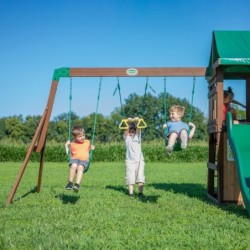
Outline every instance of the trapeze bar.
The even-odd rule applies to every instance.
[[[132,120],[126,119],[122,119],[122,120],[119,125],[119,129],[128,129],[129,127],[129,121],[133,122],[137,121],[134,119],[130,119]],[[146,128],[147,126],[147,125],[143,119],[144,118],[140,118],[139,117],[138,122],[136,126],[138,128]]]

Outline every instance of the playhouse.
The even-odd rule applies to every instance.
[[[208,129],[209,137],[209,155],[207,167],[208,167],[208,178],[207,191],[208,197],[217,202],[233,202],[242,203],[244,199],[245,206],[249,199],[249,190],[250,162],[249,158],[250,146],[246,145],[243,147],[243,142],[250,139],[249,135],[246,131],[250,130],[249,121],[250,123],[250,31],[215,31],[213,34],[211,52],[209,64],[206,72],[206,76],[208,83],[209,113]],[[222,113],[224,82],[226,79],[235,80],[241,79],[245,81],[246,105],[246,120],[235,127],[241,131],[239,135],[241,139],[236,147],[240,149],[238,154],[235,149],[235,145],[234,141],[230,141],[228,135],[227,126],[223,124]],[[234,159],[228,157],[230,149],[233,153]],[[231,150],[229,145],[231,145]]]

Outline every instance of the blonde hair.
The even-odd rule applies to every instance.
[[[169,112],[177,112],[177,114],[181,117],[183,117],[185,112],[185,107],[177,105],[174,105],[170,107]]]

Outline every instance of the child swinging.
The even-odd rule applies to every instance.
[[[170,114],[170,121],[166,122],[163,126],[165,139],[166,143],[166,155],[169,156],[171,155],[178,142],[180,142],[180,149],[184,149],[187,147],[188,141],[192,139],[194,135],[196,127],[194,123],[190,122],[188,124],[186,123],[181,120],[184,115],[185,109],[185,107],[177,105],[173,105],[169,110]]]

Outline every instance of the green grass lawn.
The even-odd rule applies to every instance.
[[[44,167],[42,184],[40,193],[33,192],[37,181],[39,163],[29,163],[18,188],[12,204],[7,207],[5,206],[9,193],[18,173],[21,163],[9,163],[0,163],[0,249],[154,249],[250,249],[250,221],[247,211],[243,208],[234,204],[225,204],[218,206],[206,199],[206,190],[207,172],[206,163],[184,163],[180,164],[146,163],[146,173],[145,198],[130,198],[127,194],[127,188],[124,184],[124,163],[98,163],[92,162],[90,170],[84,177],[79,194],[64,189],[68,178],[68,170],[67,163],[45,163]]]

